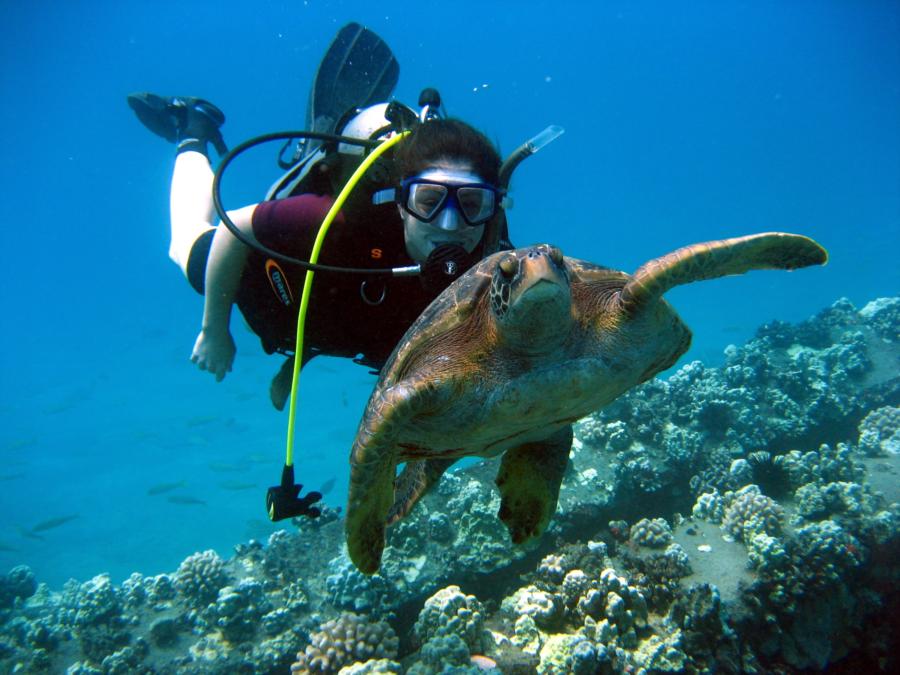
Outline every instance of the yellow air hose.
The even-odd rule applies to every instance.
[[[293,453],[296,417],[296,406],[302,362],[304,326],[314,274],[313,270],[307,270],[302,293],[297,322],[295,351],[289,407],[285,467],[293,466]],[[353,173],[331,207],[319,228],[309,259],[309,263],[316,264],[326,235],[332,223],[357,183],[371,166],[381,155],[403,139],[410,132],[406,131],[387,139],[373,150]]]

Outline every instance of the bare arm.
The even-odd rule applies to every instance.
[[[207,370],[216,376],[217,381],[221,381],[231,369],[236,349],[229,328],[232,308],[249,249],[234,236],[227,227],[220,225],[216,230],[208,258],[205,281],[205,299],[202,326],[194,347],[191,359],[202,370]],[[241,232],[252,238],[252,215],[257,205],[252,205],[228,214]]]

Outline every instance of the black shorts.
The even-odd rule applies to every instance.
[[[215,231],[216,230],[212,229],[205,232],[196,240],[191,249],[186,269],[187,278],[191,286],[199,293],[203,296],[205,288],[205,275],[208,257]]]

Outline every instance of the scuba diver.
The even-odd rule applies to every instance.
[[[504,162],[489,139],[471,125],[442,115],[440,96],[434,89],[423,89],[416,110],[389,99],[399,77],[399,66],[389,47],[373,32],[353,22],[340,30],[318,68],[308,104],[306,131],[263,135],[228,151],[220,130],[226,117],[213,103],[199,98],[138,93],[128,96],[128,104],[147,129],[177,145],[170,197],[171,240],[169,254],[195,290],[204,295],[203,320],[190,360],[221,381],[231,369],[236,349],[230,330],[232,307],[236,305],[267,353],[280,353],[287,357],[270,385],[270,400],[281,411],[290,397],[287,450],[280,486],[269,487],[266,502],[270,520],[319,515],[317,491],[300,497],[301,486],[294,483],[293,440],[297,384],[301,368],[317,355],[347,357],[378,372],[415,319],[448,285],[485,256],[509,248],[505,209],[509,177],[520,162],[563,133],[553,125],[515,150]],[[276,139],[286,140],[277,160],[284,172],[261,202],[228,212],[221,204],[219,182],[229,163],[248,148]],[[209,159],[210,145],[223,158],[215,174]],[[323,272],[312,284],[312,271]]]
[[[351,23],[339,32],[317,71],[306,116],[310,130],[364,139],[411,127],[412,131],[385,163],[373,167],[340,212],[320,255],[321,265],[370,268],[423,265],[422,275],[396,277],[324,274],[313,285],[301,364],[321,354],[351,358],[378,371],[419,313],[453,280],[487,254],[507,247],[500,183],[501,158],[489,139],[463,121],[441,118],[439,97],[434,90],[425,90],[421,114],[397,103],[386,104],[399,76],[399,67],[387,45],[370,30]],[[169,254],[194,289],[205,296],[202,325],[190,359],[221,381],[232,366],[236,348],[229,328],[232,306],[236,304],[266,351],[289,355],[269,387],[272,404],[281,411],[290,392],[297,314],[304,269],[248,247],[227,228],[214,225],[210,145],[222,156],[227,150],[220,131],[226,117],[214,104],[202,99],[141,93],[128,96],[128,102],[146,128],[177,145],[170,197],[171,239]],[[244,236],[296,259],[308,260],[318,228],[351,170],[363,159],[364,147],[332,142],[316,145],[308,140],[299,146],[287,172],[262,202],[229,212],[229,217]]]

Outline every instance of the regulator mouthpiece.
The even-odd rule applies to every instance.
[[[421,278],[424,287],[433,292],[440,292],[467,270],[469,265],[469,255],[462,246],[455,244],[445,244],[435,248],[421,267]]]

